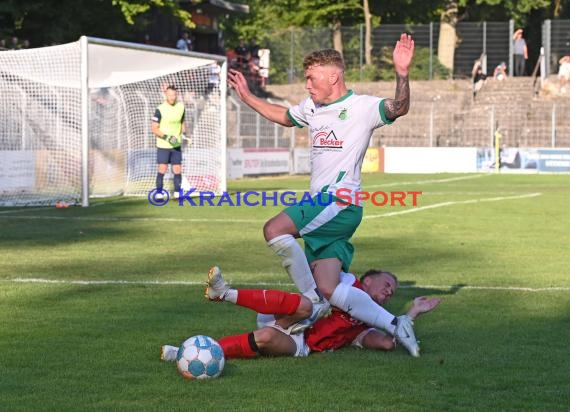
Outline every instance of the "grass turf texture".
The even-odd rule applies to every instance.
[[[478,410],[566,410],[570,401],[567,366],[570,323],[570,283],[568,265],[570,184],[567,175],[365,175],[364,190],[422,190],[417,207],[365,207],[365,217],[353,240],[357,251],[351,268],[358,274],[373,266],[395,271],[403,285],[387,308],[396,313],[403,312],[414,295],[440,296],[444,302],[433,312],[417,319],[416,332],[422,347],[422,358],[412,359],[401,347],[389,354],[348,348],[333,353],[315,354],[306,359],[272,358],[228,361],[222,377],[213,381],[187,382],[176,373],[174,365],[158,361],[159,348],[163,343],[178,344],[191,335],[204,334],[215,337],[252,330],[255,315],[246,309],[204,300],[202,284],[211,265],[219,264],[233,285],[294,289],[285,273],[262,239],[262,224],[282,207],[178,207],[175,203],[155,208],[145,199],[112,199],[96,201],[93,208],[1,209],[0,265],[0,410],[229,410]],[[304,189],[309,185],[304,176],[230,182],[230,191]],[[130,281],[122,284],[77,284],[70,281]],[[24,283],[13,280],[35,278],[64,283]]]

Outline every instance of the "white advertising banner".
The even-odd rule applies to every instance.
[[[243,148],[229,148],[228,153],[227,159],[228,159],[227,165],[228,171],[227,177],[230,179],[238,179],[243,178],[244,173],[243,172]]]
[[[249,175],[277,174],[288,173],[291,171],[290,162],[290,153],[288,148],[247,148],[243,149],[228,149],[228,177],[231,179],[237,179]]]
[[[260,148],[245,148],[243,151],[243,171],[244,175],[253,175],[272,174],[289,173],[290,169],[290,157],[288,148],[272,148],[268,149]]]
[[[293,153],[294,161],[294,174],[310,174],[310,148],[295,148]]]
[[[384,150],[384,172],[389,173],[460,173],[477,172],[477,148],[449,147],[386,147]]]

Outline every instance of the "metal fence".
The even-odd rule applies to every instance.
[[[407,146],[448,147],[492,147],[495,131],[499,131],[502,136],[502,144],[509,147],[570,147],[570,123],[566,119],[566,114],[570,108],[570,103],[536,102],[528,106],[520,105],[506,110],[504,106],[495,105],[487,106],[477,106],[453,111],[441,109],[442,102],[419,102],[412,105],[409,113],[392,126],[379,129],[374,132],[371,145],[381,147]]]
[[[374,131],[371,141],[371,147],[488,147],[493,145],[494,134],[498,130],[502,136],[502,143],[509,147],[570,147],[570,122],[565,114],[570,112],[570,103],[558,102],[538,101],[525,104],[494,105],[475,105],[463,107],[447,100],[436,99],[432,101],[413,101],[408,114],[398,120],[394,125],[383,127]],[[287,128],[271,123],[234,99],[230,99],[228,122],[228,147],[251,148],[278,148],[307,147],[309,142],[306,129]]]
[[[245,104],[231,96],[228,100],[228,141],[227,146],[231,148],[288,148],[294,146],[295,138],[295,132],[294,128],[286,128],[278,125],[264,118]]]
[[[563,100],[533,99],[533,80],[527,77],[503,82],[494,90],[482,91],[494,96],[485,104],[472,102],[471,80],[459,80],[455,85],[458,89],[445,92],[446,82],[437,84],[432,81],[421,91],[415,91],[410,113],[398,121],[394,127],[384,127],[374,132],[371,144],[375,146],[491,146],[496,129],[502,134],[504,144],[511,147],[570,147],[570,120],[566,120],[570,104]],[[474,61],[484,54],[487,73],[492,73],[495,66],[505,61],[512,68],[512,37],[514,22],[459,23],[456,29],[458,41],[454,56],[454,78],[470,78]],[[332,47],[332,34],[330,29],[304,29],[292,28],[278,32],[269,33],[264,47],[271,48],[272,84],[289,84],[288,88],[301,87],[302,61],[305,54],[315,49]],[[287,129],[269,122],[235,99],[231,98],[228,107],[228,147],[303,147],[309,145],[305,129]],[[424,78],[434,80],[438,63],[436,53],[439,36],[439,22],[425,25],[382,25],[374,29],[372,39],[374,53],[392,48],[402,32],[413,33],[417,52],[424,53]],[[559,57],[570,54],[570,19],[543,22],[541,42],[545,57],[542,69],[545,75],[557,74]],[[363,27],[342,29],[344,56],[348,72],[361,73],[364,66],[364,42]],[[374,90],[361,90],[365,94],[378,94],[378,87],[375,83]],[[528,62],[527,73],[531,72],[536,62]]]
[[[482,53],[487,55],[487,72],[492,73],[493,69],[502,62],[507,62],[510,75],[513,66],[512,51],[512,34],[515,28],[513,20],[504,22],[459,22],[456,27],[457,40],[454,56],[453,78],[470,77],[473,63]],[[284,30],[266,32],[263,46],[271,49],[271,62],[270,81],[275,84],[295,83],[302,78],[302,60],[304,55],[316,49],[333,47],[331,29],[292,28]],[[440,27],[439,23],[413,25],[399,24],[384,24],[372,29],[372,41],[373,53],[377,59],[383,50],[392,48],[402,32],[407,32],[413,35],[418,53],[427,55],[425,66],[420,68],[424,79],[437,79],[437,66],[441,67],[437,58]],[[546,74],[556,73],[558,68],[558,60],[561,55],[570,54],[570,20],[546,20],[542,26],[540,44],[544,48],[547,63]],[[348,72],[353,71],[363,73],[364,63],[364,38],[363,27],[342,27],[343,51]],[[528,61],[526,70],[529,75],[537,61]],[[533,47],[537,50],[532,56],[538,56],[540,47]]]

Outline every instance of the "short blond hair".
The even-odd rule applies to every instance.
[[[304,70],[308,70],[310,67],[317,66],[334,66],[344,71],[344,61],[341,53],[334,49],[322,49],[320,50],[316,50],[305,56],[303,63]]]

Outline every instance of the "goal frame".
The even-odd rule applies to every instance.
[[[227,60],[225,56],[194,52],[189,52],[163,47],[119,41],[86,36],[81,36],[80,40],[81,56],[81,77],[80,81],[81,93],[81,207],[88,207],[90,203],[89,172],[89,146],[90,142],[89,119],[90,110],[89,83],[89,55],[88,50],[89,44],[93,44],[135,50],[187,57],[212,60],[220,64],[220,123],[219,127],[220,137],[220,163],[221,167],[220,180],[220,189],[225,192],[227,188],[227,111],[226,106],[227,86]]]

